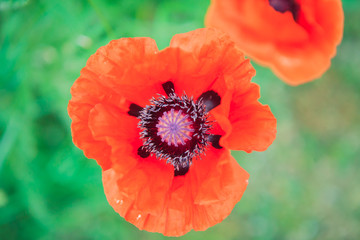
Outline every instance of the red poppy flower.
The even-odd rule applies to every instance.
[[[298,85],[318,78],[330,67],[331,59],[336,53],[336,47],[341,41],[343,32],[344,18],[341,1],[337,0],[244,0],[212,0],[206,16],[205,23],[208,26],[217,27],[230,34],[245,54],[262,64],[269,67],[282,79],[286,82],[292,85]]]
[[[229,149],[242,150],[248,152],[265,150],[274,140],[276,132],[276,120],[268,107],[259,103],[259,87],[250,81],[256,72],[228,37],[214,29],[200,29],[191,32],[174,36],[169,47],[159,51],[154,40],[147,38],[125,38],[112,41],[92,55],[71,89],[72,98],[69,103],[68,111],[72,121],[71,127],[74,143],[83,150],[87,157],[94,158],[103,169],[103,183],[106,196],[111,206],[124,218],[139,228],[154,232],[159,232],[169,236],[179,236],[191,230],[203,230],[221,221],[230,213],[234,206],[240,199],[247,185],[249,174],[240,167],[230,153]]]

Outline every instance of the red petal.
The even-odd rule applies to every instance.
[[[243,170],[231,156],[229,151],[223,150],[209,150],[203,159],[194,161],[189,171],[185,176],[175,177],[171,183],[171,187],[167,185],[169,178],[163,178],[163,174],[158,170],[158,166],[145,170],[149,165],[136,166],[136,171],[130,171],[127,175],[120,174],[114,169],[107,170],[103,174],[104,189],[109,202],[119,214],[123,216],[130,222],[141,229],[154,232],[160,232],[168,236],[179,236],[184,234],[192,229],[197,230],[203,230],[221,221],[230,214],[234,206],[240,199],[247,186],[247,181],[249,176],[247,172]],[[164,208],[161,213],[153,210],[155,205],[160,202]],[[166,185],[160,190],[152,187],[160,184],[159,181]],[[141,190],[142,194],[137,194],[137,190],[145,188],[149,191],[145,193]],[[151,174],[151,178],[143,172],[157,171]],[[163,190],[167,187],[169,187],[166,196]],[[128,200],[132,204],[126,203]]]
[[[229,121],[227,124],[227,134],[221,138],[220,145],[235,150],[242,150],[247,152],[256,151],[264,151],[274,140],[276,136],[276,119],[271,112],[269,107],[258,102],[258,98],[260,97],[259,86],[253,83],[247,92],[242,94],[234,93],[230,108]]]
[[[300,0],[296,1],[300,6],[299,16],[296,22],[290,12],[281,13],[274,10],[267,0],[229,0],[225,1],[219,0],[212,0],[206,16],[205,25],[212,27],[217,27],[230,34],[242,50],[249,56],[263,65],[271,67],[276,74],[285,81],[290,84],[295,85],[307,82],[315,79],[321,76],[330,66],[330,59],[336,54],[336,47],[340,42],[342,38],[344,19],[343,11],[340,0],[321,0],[317,1],[309,0]]]
[[[139,104],[146,103],[158,90],[162,86],[155,87],[155,83],[147,78],[140,74],[134,66],[135,63],[141,62],[153,55],[158,51],[154,40],[147,38],[130,38],[111,41],[108,45],[102,47],[93,55],[89,59],[86,66],[82,69],[80,77],[76,80],[71,89],[72,98],[69,103],[68,108],[69,115],[72,120],[72,134],[75,145],[82,149],[87,157],[96,159],[99,164],[104,169],[111,167],[110,155],[111,149],[105,142],[94,139],[88,125],[90,111],[99,103],[111,106],[115,106],[123,112],[127,112],[130,101]]]

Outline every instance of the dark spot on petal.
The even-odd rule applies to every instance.
[[[219,140],[220,142],[221,135],[210,135],[208,139],[209,142],[211,142],[212,146],[217,149],[221,149],[224,147],[220,146]]]
[[[173,82],[169,81],[164,83],[163,82],[162,86],[165,92],[169,97],[171,95],[169,94],[174,94],[175,92],[175,90]]]
[[[181,176],[185,175],[188,171],[189,169],[189,165],[186,165],[186,167],[179,166],[179,167],[178,171],[175,167],[174,172],[174,176]]]
[[[219,105],[221,101],[221,98],[215,91],[211,90],[206,92],[205,92],[201,94],[197,101],[199,102],[201,100],[206,107],[205,111],[208,112]]]
[[[150,156],[150,152],[149,152],[142,146],[138,148],[137,153],[140,157],[145,158],[149,157]]]
[[[132,103],[131,103],[129,107],[129,111],[127,113],[131,116],[138,117],[140,114],[140,112],[143,108],[136,104]]]
[[[283,13],[289,11],[291,12],[295,21],[297,21],[298,15],[298,13],[300,9],[299,5],[297,4],[295,0],[269,0],[269,4],[277,11]]]

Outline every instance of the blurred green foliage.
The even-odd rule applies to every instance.
[[[189,31],[203,26],[203,20],[209,1],[205,0],[122,0],[118,1],[104,0],[72,1],[0,0],[0,239],[166,239],[160,234],[140,231],[115,213],[108,204],[102,190],[100,167],[92,160],[86,159],[81,151],[73,145],[70,132],[70,122],[66,108],[70,95],[69,90],[89,56],[112,39],[126,37],[147,36],[155,39],[160,49],[166,47],[174,34]],[[273,75],[270,70],[254,64],[258,74],[253,80],[261,85],[262,102],[270,105],[278,120],[278,133],[276,141],[266,152],[247,154],[240,152],[232,152],[238,161],[251,175],[249,186],[243,198],[226,220],[204,232],[190,232],[181,239],[360,239],[360,160],[360,82],[360,3],[356,0],[344,0],[345,22],[344,38],[330,69],[321,79],[298,87],[287,86]]]

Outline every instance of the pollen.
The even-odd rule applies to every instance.
[[[158,118],[159,121],[157,125],[158,131],[157,135],[161,137],[161,142],[167,142],[168,146],[173,145],[177,147],[180,145],[185,145],[187,141],[191,140],[193,131],[195,131],[193,127],[193,122],[189,119],[189,115],[182,113],[182,110],[175,111],[174,109],[169,110],[171,111],[164,112],[162,116]]]

